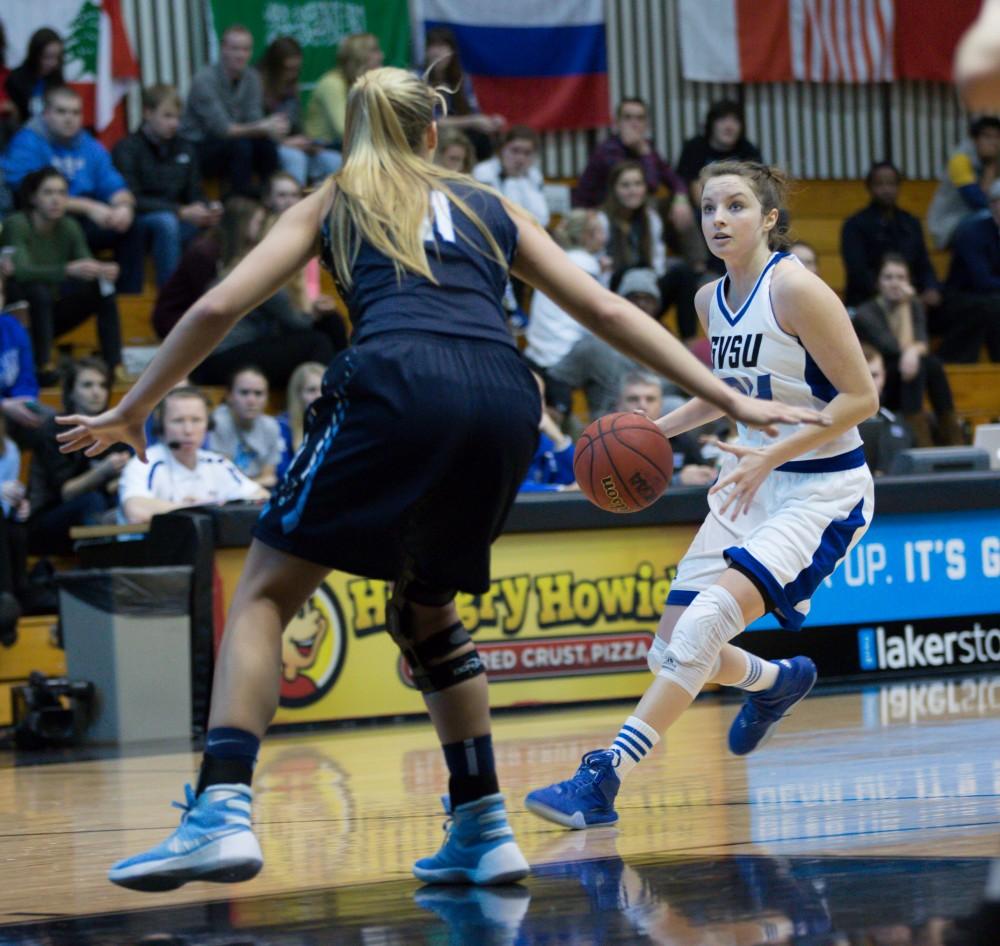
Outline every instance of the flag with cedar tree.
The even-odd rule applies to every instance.
[[[64,75],[68,83],[83,96],[85,124],[94,128],[99,138],[109,147],[127,131],[124,110],[124,97],[130,86],[140,78],[140,72],[125,25],[120,0],[32,0],[21,5],[17,17],[5,18],[8,42],[8,61],[22,62],[32,32],[44,26],[52,28],[64,38]]]

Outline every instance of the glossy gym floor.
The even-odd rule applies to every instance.
[[[439,845],[443,820],[438,797],[447,777],[429,725],[420,722],[273,735],[265,741],[255,780],[255,816],[267,863],[258,879],[236,886],[196,884],[159,896],[124,891],[104,879],[110,862],[160,841],[178,821],[170,800],[179,800],[199,761],[189,747],[144,747],[124,755],[93,750],[28,756],[0,752],[0,944],[87,946],[173,943],[188,946],[311,946],[315,944],[596,944],[639,943],[721,946],[931,946],[953,942],[955,919],[980,912],[977,944],[1000,944],[1000,926],[984,926],[979,902],[992,858],[1000,854],[1000,676],[950,677],[813,693],[760,752],[741,760],[727,755],[724,736],[738,704],[719,696],[702,697],[631,777],[619,797],[620,824],[612,828],[573,833],[530,816],[521,800],[528,789],[572,774],[583,752],[609,743],[629,705],[500,715],[495,728],[497,759],[514,829],[535,873],[521,885],[490,889],[422,887],[410,875],[410,862]]]

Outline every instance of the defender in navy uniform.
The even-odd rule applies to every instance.
[[[326,371],[322,396],[309,408],[305,440],[260,519],[231,608],[217,666],[205,754],[196,791],[187,786],[182,823],[165,843],[113,866],[110,880],[139,890],[166,890],[191,880],[235,881],[253,877],[263,864],[251,823],[251,776],[260,740],[278,705],[283,628],[333,568],[395,583],[386,627],[409,663],[441,742],[449,772],[451,828],[440,851],[413,866],[416,877],[429,882],[492,884],[521,879],[529,870],[510,830],[495,776],[485,669],[452,601],[458,590],[481,594],[490,586],[489,551],[533,455],[541,407],[537,387],[506,330],[501,300],[508,271],[535,286],[601,336],[746,424],[775,430],[775,423],[822,422],[817,412],[747,398],[705,370],[679,342],[637,309],[584,276],[533,221],[488,188],[429,162],[437,141],[433,115],[441,96],[408,72],[389,68],[368,71],[353,87],[348,100],[344,164],[338,175],[288,211],[230,276],[198,301],[174,329],[141,379],[116,408],[96,418],[64,417],[63,450],[94,454],[115,441],[129,442],[144,457],[143,419],[168,390],[200,361],[236,322],[321,250],[349,305],[355,328],[351,346]]]

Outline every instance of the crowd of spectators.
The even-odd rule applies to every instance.
[[[229,26],[220,37],[219,57],[192,76],[186,100],[169,84],[144,88],[141,124],[109,151],[83,125],[83,102],[62,76],[64,40],[50,28],[33,34],[23,63],[8,71],[0,60],[0,643],[5,642],[9,600],[25,599],[25,555],[68,553],[71,526],[112,521],[140,523],[159,513],[195,504],[265,499],[301,445],[327,362],[349,342],[338,301],[323,292],[317,259],[244,318],[158,410],[150,432],[149,467],[115,447],[98,457],[58,453],[52,409],[40,404],[40,386],[62,384],[62,410],[92,414],[103,410],[123,371],[119,295],[141,291],[148,255],[156,288],[149,324],[162,339],[198,297],[235,269],[285,210],[341,165],[347,93],[360,75],[384,62],[377,37],[367,32],[346,38],[308,97],[301,91],[302,49],[292,37],[278,37],[259,51],[245,26]],[[742,106],[729,99],[712,104],[699,133],[685,140],[675,164],[655,148],[648,103],[632,95],[617,102],[613,126],[580,169],[567,212],[553,213],[545,185],[538,131],[482,112],[449,29],[428,30],[421,72],[442,91],[448,111],[440,116],[436,162],[494,187],[550,230],[579,270],[667,324],[702,358],[707,348],[694,306],[695,292],[720,271],[701,234],[699,172],[713,160],[767,160],[749,137]],[[983,348],[1000,361],[1000,118],[978,117],[948,161],[925,223],[936,247],[952,254],[946,279],[935,273],[921,221],[898,205],[902,174],[888,161],[873,162],[865,181],[871,201],[864,208],[846,210],[841,235],[845,297],[884,406],[864,427],[871,467],[885,473],[902,448],[963,442],[943,363],[977,361]],[[573,442],[583,417],[573,394],[582,392],[589,418],[613,410],[642,410],[653,417],[682,402],[683,396],[593,335],[547,298],[512,281],[506,304],[544,396],[539,447],[524,490],[572,489]],[[705,486],[715,475],[714,457],[694,435],[673,443],[679,483]],[[58,337],[93,317],[101,355],[58,363]],[[799,241],[791,249],[806,268],[821,271],[815,247]],[[266,412],[272,391],[285,392],[286,412],[274,418]],[[225,387],[215,404],[198,385]],[[31,453],[25,476],[20,469],[21,449]]]

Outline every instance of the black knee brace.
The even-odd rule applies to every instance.
[[[422,693],[432,693],[449,688],[483,673],[485,669],[476,649],[429,666],[429,661],[433,661],[470,642],[471,638],[461,622],[457,622],[419,642],[413,640],[412,615],[407,607],[410,602],[430,606],[442,607],[454,599],[454,591],[436,591],[418,582],[404,579],[396,583],[386,610],[386,620],[388,632],[402,653],[413,674],[415,684]]]

